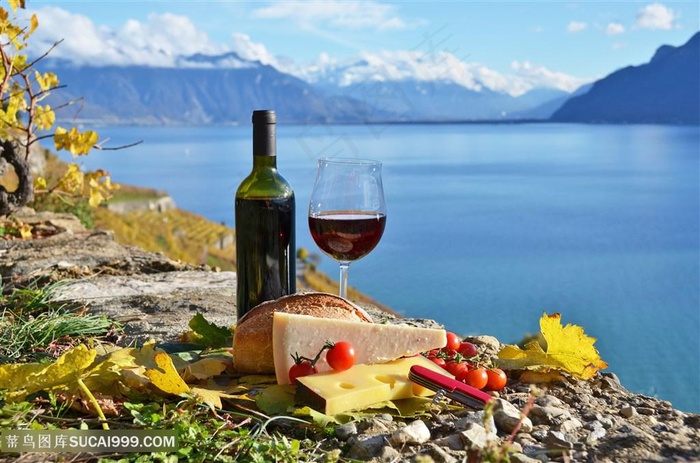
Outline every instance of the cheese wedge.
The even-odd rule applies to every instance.
[[[448,373],[431,361],[420,355],[419,356],[404,358],[387,363],[371,365],[359,364],[343,372],[325,372],[297,378],[296,401],[303,405],[307,405],[316,410],[329,415],[333,415],[355,409],[361,409],[373,404],[385,401],[427,396],[434,395],[434,392],[416,384],[408,379],[409,369],[414,365],[421,365],[451,377]]]
[[[272,338],[273,342],[273,354],[276,377],[279,384],[289,384],[288,372],[294,362],[292,354],[310,358],[314,358],[326,342],[346,341],[353,344],[356,354],[356,364],[367,364],[384,363],[403,357],[411,356],[431,349],[444,347],[447,343],[445,330],[439,329],[421,328],[404,325],[370,323],[313,317],[313,316],[275,312],[273,320]],[[319,372],[331,370],[323,354],[316,365]]]

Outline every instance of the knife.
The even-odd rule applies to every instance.
[[[430,369],[419,365],[413,365],[410,369],[408,377],[412,381],[419,385],[439,393],[440,392],[444,393],[449,398],[467,406],[477,409],[482,409],[485,403],[492,399],[493,397],[482,391]]]

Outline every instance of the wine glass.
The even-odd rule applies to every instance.
[[[372,160],[332,158],[318,160],[318,169],[309,205],[309,226],[313,239],[323,252],[339,262],[340,268],[340,297],[347,298],[347,274],[350,263],[363,257],[375,248],[383,234],[386,222],[386,211],[381,172],[381,162]]]

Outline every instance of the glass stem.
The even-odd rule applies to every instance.
[[[340,268],[339,291],[339,296],[343,298],[347,298],[347,279],[348,271],[350,263],[348,262],[340,262]]]

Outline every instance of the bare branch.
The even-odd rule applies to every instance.
[[[52,46],[46,51],[41,55],[34,60],[29,63],[28,62],[27,68],[32,68],[37,63],[48,56],[54,49],[64,41],[64,39],[61,39],[55,42],[54,42]]]
[[[64,109],[77,103],[77,102],[81,102],[81,108],[84,107],[84,99],[85,98],[81,97],[73,100],[70,100],[66,102],[54,107],[54,110]],[[65,88],[65,86],[58,86],[60,87],[55,87],[58,88]]]
[[[101,151],[112,151],[126,149],[140,144],[143,143],[143,139],[139,141],[114,147],[103,147],[100,145],[96,145],[92,147],[95,149]]]

